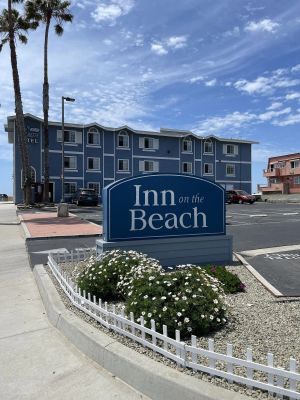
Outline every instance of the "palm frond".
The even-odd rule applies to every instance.
[[[59,24],[57,24],[54,26],[56,34],[59,36],[60,36],[62,35],[64,31],[63,27]]]

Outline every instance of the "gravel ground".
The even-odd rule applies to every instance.
[[[266,365],[267,353],[270,352],[274,354],[274,366],[288,369],[290,357],[300,360],[300,336],[298,330],[300,318],[300,299],[276,299],[261,285],[245,267],[241,266],[227,267],[230,271],[236,272],[246,287],[246,292],[228,296],[227,300],[230,306],[230,316],[228,324],[224,329],[209,336],[198,338],[198,345],[204,348],[208,348],[208,339],[213,337],[215,344],[215,351],[226,354],[226,345],[230,342],[233,346],[233,356],[245,359],[246,347],[251,347],[253,352],[253,361]],[[129,339],[110,331],[103,327],[94,320],[73,306],[60,287],[48,267],[46,267],[66,307],[92,325],[118,340],[125,345],[158,361],[200,379],[211,382],[219,386],[259,399],[268,399],[275,398],[260,390],[252,390],[243,385],[229,383],[224,379],[186,369],[180,368],[173,362],[136,343]],[[62,270],[72,276],[74,269],[74,264],[66,263],[61,265]],[[256,372],[254,376],[266,381],[265,374]],[[84,263],[75,264],[79,270],[84,267]],[[244,373],[243,368],[235,368],[235,372]],[[123,305],[119,302],[117,309]]]

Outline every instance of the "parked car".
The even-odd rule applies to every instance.
[[[0,201],[8,201],[8,195],[6,194],[0,194]]]
[[[82,188],[76,191],[72,197],[71,201],[78,206],[90,205],[91,206],[97,206],[98,204],[98,196],[94,189],[90,189]]]
[[[252,204],[254,203],[256,199],[255,196],[251,195],[246,192],[242,190],[227,190],[226,193],[226,199],[227,203],[240,203],[238,204],[248,203]]]

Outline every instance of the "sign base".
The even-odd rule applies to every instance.
[[[114,242],[108,242],[102,239],[96,240],[96,248],[97,256],[103,252],[117,249],[124,250],[134,250],[145,254],[160,261],[161,265],[165,267],[187,264],[203,265],[212,264],[232,264],[232,235],[221,235],[219,236],[206,236],[166,238],[138,240],[133,240]]]

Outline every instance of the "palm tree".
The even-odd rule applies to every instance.
[[[16,48],[16,41],[18,38],[21,43],[26,44],[27,40],[26,34],[29,29],[34,29],[37,27],[37,23],[27,21],[21,16],[17,10],[12,7],[12,2],[22,2],[15,0],[8,0],[8,8],[3,10],[0,16],[0,35],[1,33],[0,52],[5,44],[9,42],[13,80],[15,99],[16,127],[17,136],[16,140],[19,144],[23,174],[24,201],[27,205],[31,203],[31,173],[29,159],[28,146],[24,119],[23,108],[19,77]]]
[[[72,22],[73,16],[69,10],[71,3],[70,1],[52,0],[28,0],[25,4],[26,16],[29,20],[37,23],[41,22],[45,25],[44,48],[44,71],[43,94],[43,110],[44,118],[43,131],[44,153],[43,171],[44,175],[44,201],[49,202],[49,130],[48,125],[49,103],[49,93],[48,70],[48,38],[51,21],[53,18],[56,23],[54,26],[56,34],[60,36],[64,33],[63,24],[65,22]]]

